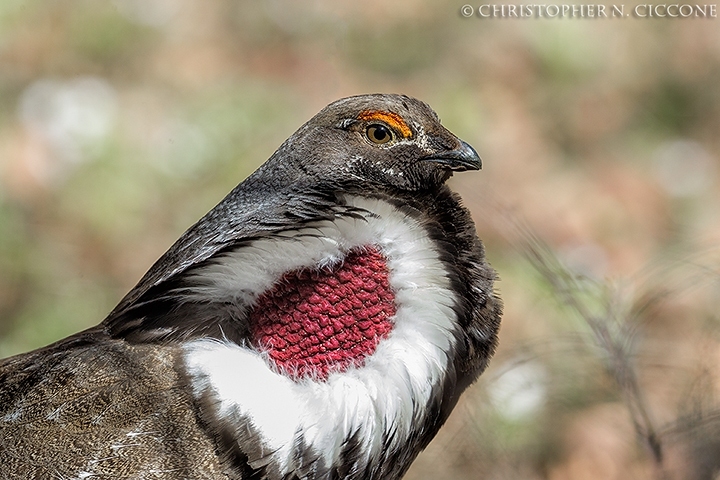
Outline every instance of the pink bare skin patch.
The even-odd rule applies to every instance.
[[[274,287],[259,298],[250,314],[251,336],[253,345],[266,353],[280,372],[294,378],[310,377],[325,380],[331,372],[344,371],[351,366],[360,365],[365,357],[373,353],[381,339],[387,336],[393,327],[391,319],[396,313],[394,294],[389,285],[387,259],[375,248],[371,246],[350,251],[342,263],[330,269],[313,270],[309,268],[286,273]]]

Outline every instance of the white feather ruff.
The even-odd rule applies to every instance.
[[[249,418],[284,474],[292,467],[294,439],[299,435],[330,464],[337,460],[344,442],[355,434],[362,444],[360,450],[370,457],[379,455],[384,435],[394,431],[394,442],[403,443],[415,425],[424,419],[433,386],[438,385],[447,369],[457,319],[453,309],[454,299],[447,273],[424,227],[388,203],[380,200],[352,196],[347,203],[374,213],[365,220],[345,217],[323,222],[314,227],[284,233],[282,238],[261,239],[223,256],[215,263],[197,272],[191,280],[196,286],[186,295],[235,302],[249,306],[287,271],[339,262],[353,247],[375,245],[387,257],[390,285],[394,292],[397,311],[392,332],[378,344],[376,351],[365,359],[364,365],[333,373],[324,381],[309,379],[295,381],[273,371],[260,352],[231,343],[197,339],[185,347],[185,360],[196,396],[211,391],[220,409],[219,416],[229,418],[239,415]]]

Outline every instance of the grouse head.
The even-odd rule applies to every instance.
[[[479,156],[471,146],[460,140],[442,126],[436,113],[424,103],[415,99],[394,95],[364,95],[339,100],[327,106],[295,133],[281,148],[275,158],[310,177],[315,184],[325,181],[338,186],[370,188],[384,190],[430,190],[439,187],[454,171],[477,170],[481,165]],[[271,161],[267,167],[275,167]]]
[[[364,95],[335,101],[302,126],[258,169],[188,231],[157,261],[99,326],[41,350],[0,362],[0,439],[0,460],[27,478],[54,474],[69,477],[103,473],[136,476],[168,471],[168,478],[313,479],[399,479],[448,417],[463,390],[484,370],[495,348],[502,307],[492,288],[496,273],[488,264],[468,210],[444,183],[453,172],[481,168],[476,150],[450,133],[426,103],[401,95]],[[26,438],[54,437],[53,448],[32,453]],[[16,459],[33,456],[35,468],[21,466]],[[69,460],[63,450],[73,447],[79,452]],[[39,404],[42,388],[53,392]],[[92,397],[92,408],[81,404]]]

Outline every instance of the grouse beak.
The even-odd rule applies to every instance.
[[[478,170],[482,168],[482,162],[480,157],[473,147],[460,139],[460,145],[455,149],[437,153],[422,158],[423,161],[427,161],[439,164],[444,168],[448,170],[455,171]]]

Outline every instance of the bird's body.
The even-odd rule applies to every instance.
[[[215,449],[213,441],[200,424],[191,394],[175,367],[181,361],[179,348],[128,344],[97,331],[84,333],[32,354],[15,357],[0,365],[0,479],[168,478],[227,479],[218,457],[206,453]]]
[[[444,184],[452,171],[479,167],[478,155],[441,126],[433,111],[417,100],[395,95],[368,95],[336,101],[303,126],[259,169],[178,240],[99,326],[37,351],[0,361],[0,478],[75,478],[399,479],[445,421],[463,390],[483,371],[495,347],[501,305],[493,293],[494,271],[489,267],[468,211]]]

